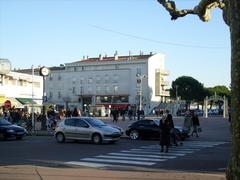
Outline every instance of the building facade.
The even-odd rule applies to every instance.
[[[6,74],[1,74],[0,77],[0,109],[4,109],[5,107],[12,108],[31,108],[32,105],[40,107],[42,103],[43,85],[43,80],[41,76],[31,75],[23,73],[15,72],[11,71]]]
[[[169,93],[165,88],[170,84],[166,81],[166,77],[169,75],[169,71],[165,70],[164,63],[164,55],[159,53],[145,55],[141,54],[139,55],[119,56],[116,52],[115,55],[111,57],[104,57],[101,55],[96,58],[83,58],[82,60],[70,63],[66,63],[65,65],[58,68],[50,68],[50,74],[47,76],[45,84],[47,97],[47,101],[54,104],[58,107],[63,108],[71,108],[75,107],[79,108],[83,111],[94,107],[106,110],[113,108],[127,108],[130,106],[144,109],[146,113],[148,113],[161,102],[166,102],[169,97]]]

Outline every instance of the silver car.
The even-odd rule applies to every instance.
[[[72,118],[67,118],[58,124],[56,129],[55,130],[55,135],[57,142],[61,143],[68,139],[71,140],[84,140],[91,141],[96,144],[100,144],[103,142],[111,142],[113,143],[119,140],[121,135],[122,135],[121,128],[117,127],[114,127],[110,125],[106,124],[102,121],[92,117],[70,117]]]

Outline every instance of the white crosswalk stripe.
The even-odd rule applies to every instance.
[[[168,153],[160,152],[160,147],[158,144],[141,146],[141,147],[123,150],[117,152],[113,152],[92,157],[80,159],[80,161],[70,161],[65,163],[68,165],[84,166],[91,167],[102,167],[125,166],[145,166],[149,167],[157,163],[163,163],[169,160],[173,159],[190,154],[205,148],[209,148],[226,143],[227,142],[212,142],[204,141],[206,142],[194,141],[186,141],[183,146],[171,147],[170,148]]]

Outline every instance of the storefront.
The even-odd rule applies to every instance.
[[[17,99],[8,97],[0,96],[0,108],[3,109],[18,108],[23,108],[23,104],[18,101]]]

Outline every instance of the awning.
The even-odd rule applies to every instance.
[[[21,103],[14,98],[4,97],[5,96],[0,96],[0,106],[4,106],[7,105],[13,107],[13,106],[17,108],[18,108],[22,107],[22,103]]]
[[[37,104],[35,101],[30,98],[16,98],[18,101],[24,105],[29,104]]]

